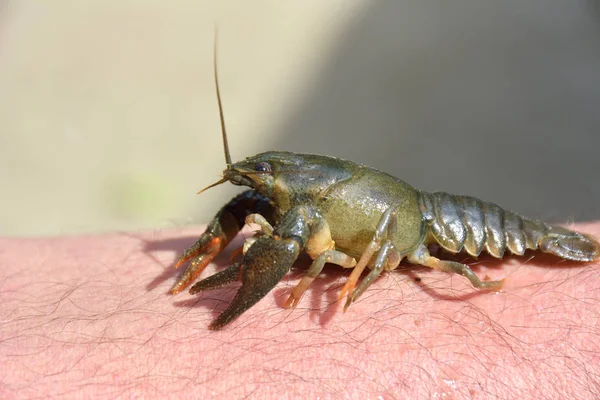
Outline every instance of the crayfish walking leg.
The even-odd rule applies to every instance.
[[[376,230],[373,238],[363,253],[342,290],[339,296],[340,300],[348,293],[348,298],[344,306],[344,311],[371,285],[380,274],[383,269],[392,270],[398,266],[403,257],[397,250],[392,241],[397,231],[397,215],[395,209],[391,207],[383,213]],[[379,252],[372,267],[371,271],[358,287],[356,287],[359,277],[376,252]]]
[[[306,274],[293,290],[285,304],[285,308],[296,307],[302,296],[314,280],[321,272],[326,263],[330,263],[339,265],[345,268],[354,268],[356,265],[356,260],[348,255],[344,253],[334,250],[325,250],[315,259]]]
[[[425,266],[444,272],[451,273],[456,273],[465,276],[475,288],[486,290],[500,290],[504,284],[504,280],[496,281],[481,281],[468,265],[453,261],[439,259],[430,255],[426,245],[421,245],[407,257],[410,263]]]

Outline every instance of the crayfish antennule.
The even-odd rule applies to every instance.
[[[218,181],[204,188],[196,193],[196,194],[200,194],[207,190],[211,188],[219,185],[223,183],[227,182],[228,179],[224,177]]]

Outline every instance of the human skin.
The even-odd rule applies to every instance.
[[[30,239],[0,238],[0,398],[116,398],[316,398],[560,398],[600,398],[600,264],[565,262],[549,256],[513,257],[500,261],[484,258],[472,268],[483,279],[507,278],[504,289],[498,293],[477,292],[464,277],[408,266],[381,276],[345,314],[335,299],[349,272],[329,265],[309,289],[295,310],[283,309],[283,304],[305,268],[295,268],[270,294],[221,331],[210,331],[207,326],[233,298],[237,285],[193,296],[185,292],[173,297],[167,293],[177,274],[172,268],[175,258],[200,235],[202,228],[140,233]],[[600,222],[570,227],[600,237]],[[227,262],[227,253],[204,272],[205,277]]]

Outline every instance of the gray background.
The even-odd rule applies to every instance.
[[[251,7],[243,2],[131,2],[88,1],[75,6],[58,2],[53,7],[25,2],[5,2],[0,19],[0,234],[35,235],[150,228],[206,222],[237,189],[218,187],[198,197],[193,192],[218,179],[223,163],[212,77],[212,43],[214,22],[219,24],[220,77],[233,159],[272,149],[328,154],[368,164],[402,178],[418,188],[473,195],[527,215],[564,222],[600,219],[600,132],[600,9],[595,1],[530,0],[474,1],[255,2]]]

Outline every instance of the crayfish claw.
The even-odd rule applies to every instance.
[[[171,294],[177,294],[184,290],[188,286],[197,278],[214,257],[210,255],[202,255],[192,260],[192,261],[184,273],[175,283],[170,290]]]
[[[205,268],[231,241],[238,233],[244,224],[244,219],[247,212],[262,212],[268,222],[273,211],[268,199],[256,191],[248,190],[236,196],[225,205],[220,210],[209,224],[206,230],[194,244],[184,252],[174,265],[176,269],[190,261],[188,268],[172,287],[169,291],[173,294],[179,293],[195,281]]]
[[[265,236],[257,239],[255,243],[250,247],[243,260],[240,269],[242,284],[230,306],[211,323],[210,329],[217,330],[223,327],[259,301],[274,288],[290,269],[300,251],[300,244],[294,239],[279,239]],[[221,273],[225,275],[226,270]]]
[[[177,268],[189,260],[192,260],[184,273],[175,283],[170,290],[171,294],[176,294],[182,291],[194,281],[201,273],[208,264],[217,256],[224,246],[220,237],[208,237],[211,233],[206,233],[201,236],[197,243],[185,252],[175,265],[175,268]]]
[[[264,285],[262,288],[267,290],[257,290],[258,288],[254,286],[242,286],[236,295],[233,301],[228,308],[219,315],[208,327],[212,330],[218,330],[233,320],[251,307],[264,297],[277,283],[267,289]]]
[[[202,291],[210,290],[219,288],[226,285],[239,279],[240,275],[241,267],[241,263],[235,263],[229,267],[198,282],[190,288],[189,293],[194,294],[198,293]]]

